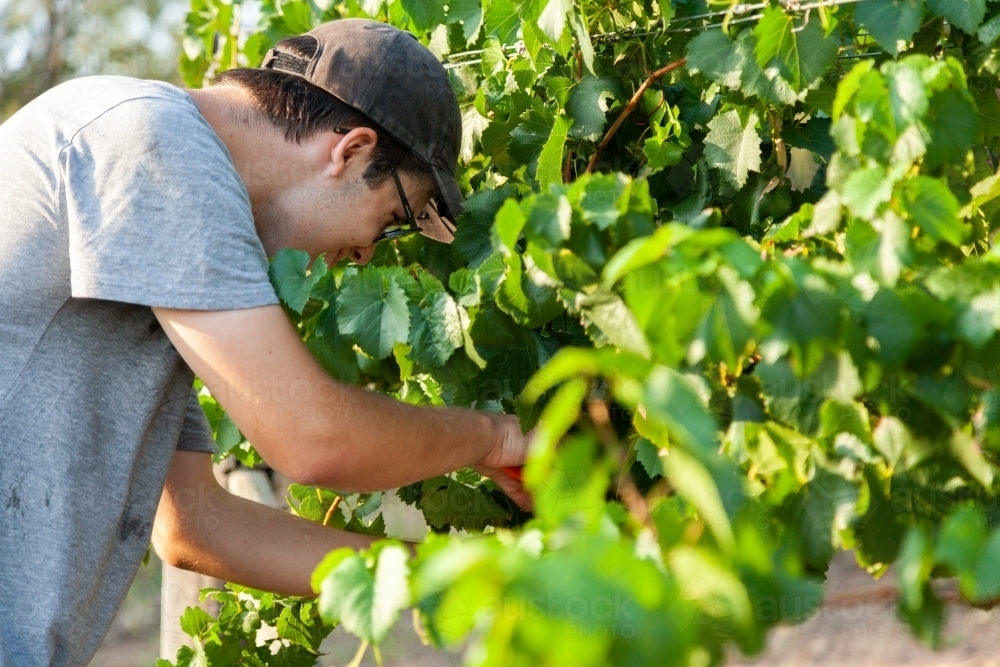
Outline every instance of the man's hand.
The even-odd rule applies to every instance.
[[[521,481],[511,476],[503,468],[523,465],[527,456],[527,450],[534,431],[526,435],[522,434],[517,416],[495,414],[495,418],[502,434],[501,438],[487,455],[472,467],[482,475],[490,477],[519,507],[526,511],[533,511],[533,500]]]

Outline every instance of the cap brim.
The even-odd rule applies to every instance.
[[[423,235],[434,240],[444,243],[449,244],[453,241],[457,218],[464,210],[464,200],[459,187],[453,175],[444,170],[433,166],[433,172],[438,188],[439,198],[442,199],[447,211],[439,212],[431,202],[425,210],[427,218],[420,221]]]

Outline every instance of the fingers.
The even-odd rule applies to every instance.
[[[494,481],[522,510],[530,512],[533,511],[533,500],[521,481],[515,479],[503,471],[497,471],[489,475]]]

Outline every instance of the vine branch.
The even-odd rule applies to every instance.
[[[322,525],[326,526],[327,525],[334,512],[339,505],[342,500],[342,497],[338,495],[331,504],[323,520]]]
[[[592,155],[584,173],[591,173],[600,157],[621,125],[634,110],[643,94],[651,84],[666,74],[685,65],[687,61],[686,57],[658,69],[650,74],[640,86],[604,136],[598,146],[596,152]]]
[[[624,467],[625,457],[610,420],[610,411],[606,401],[599,398],[593,398],[587,402],[588,415],[597,432],[598,437],[604,447],[616,458],[620,471],[618,490],[619,496],[628,511],[637,522],[657,534],[656,526],[652,523],[649,507],[647,502]]]

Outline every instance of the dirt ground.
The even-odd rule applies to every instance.
[[[842,552],[835,560],[828,577],[826,603],[819,613],[801,625],[780,627],[770,634],[767,650],[751,659],[734,654],[729,664],[735,666],[801,667],[805,665],[821,665],[825,667],[1000,667],[1000,609],[988,611],[978,610],[956,603],[949,606],[946,647],[937,653],[917,643],[895,616],[895,587],[891,572],[876,583],[854,564],[851,554]],[[91,667],[152,667],[157,655],[159,631],[159,562],[153,562],[141,570],[111,630],[91,663]],[[422,645],[411,628],[411,616],[407,613],[382,647],[385,667],[453,667],[461,664],[461,656],[438,652]],[[320,664],[324,667],[343,666],[351,660],[358,646],[357,640],[337,629],[326,641],[323,648],[327,652]],[[375,662],[370,650],[362,664],[373,667]]]

